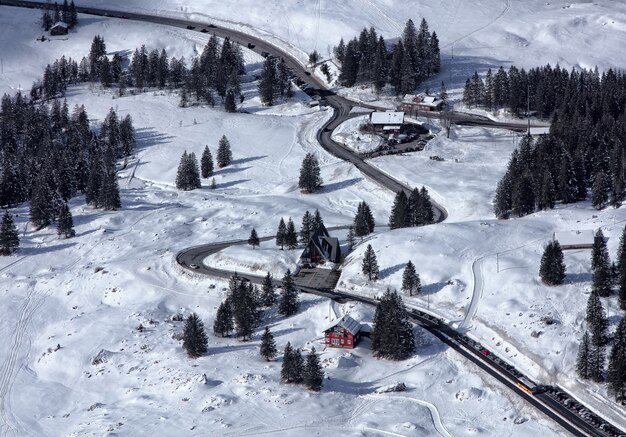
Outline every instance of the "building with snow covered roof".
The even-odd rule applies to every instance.
[[[591,230],[586,230],[582,231],[559,231],[554,233],[554,240],[559,242],[562,250],[586,249],[590,249],[593,247],[594,237],[594,232]]]
[[[68,33],[69,28],[67,24],[62,21],[60,21],[56,23],[50,28],[50,35],[55,36],[63,35],[67,35]]]
[[[383,131],[388,132],[399,131],[404,123],[404,112],[390,111],[375,111],[370,114],[370,122],[374,131]]]
[[[442,111],[444,102],[437,97],[423,94],[416,95],[412,95],[406,94],[403,98],[401,105],[401,108],[407,112],[411,113],[415,113],[419,111]]]
[[[330,347],[345,348],[354,348],[361,336],[361,323],[347,315],[346,315],[334,321],[324,329],[325,341],[325,345]]]
[[[312,235],[300,258],[301,263],[306,264],[321,264],[327,262],[335,263],[337,264],[341,262],[341,250],[338,238],[330,237],[325,227],[322,225]]]

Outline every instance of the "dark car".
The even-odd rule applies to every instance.
[[[312,74],[308,71],[305,71],[305,73],[308,77],[309,76]]]
[[[255,47],[255,45],[251,43],[248,43],[247,46],[249,49],[254,49]]]
[[[203,28],[202,30],[201,28],[201,33],[208,33],[209,31],[207,29]]]
[[[185,27],[189,30],[191,30],[195,29],[195,26],[188,25]]]
[[[270,55],[269,52],[265,51],[262,51],[261,54],[262,57],[266,58]]]
[[[213,28],[215,28],[218,27],[213,24],[209,24],[208,27]]]

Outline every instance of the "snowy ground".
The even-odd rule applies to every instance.
[[[201,243],[247,237],[254,226],[261,237],[274,233],[280,217],[293,217],[297,226],[305,210],[319,209],[328,226],[349,223],[360,200],[368,201],[379,224],[386,224],[392,196],[318,148],[313,134],[330,113],[306,107],[300,94],[296,102],[268,110],[260,106],[252,84],[245,86],[247,114],[227,115],[213,108],[177,108],[178,96],[145,94],[117,99],[95,87],[80,87],[69,92],[68,103],[85,103],[94,122],[102,120],[111,106],[121,115],[131,114],[138,132],[137,165],[134,181],[121,180],[123,211],[108,213],[85,207],[81,198],[71,202],[78,237],[59,242],[53,229],[33,232],[26,227],[28,205],[16,209],[22,246],[18,255],[0,260],[0,290],[5,317],[1,317],[0,417],[17,435],[188,434],[246,435],[269,431],[281,436],[320,433],[406,435],[551,435],[560,430],[519,401],[422,331],[417,356],[403,363],[391,363],[371,359],[367,342],[351,353],[327,349],[322,355],[330,379],[321,395],[278,384],[279,361],[267,364],[257,357],[258,335],[248,344],[210,336],[210,354],[194,362],[184,358],[179,342],[171,337],[182,325],[168,320],[174,313],[197,311],[209,329],[224,294],[222,281],[189,279],[171,263],[178,249]],[[613,257],[626,215],[622,209],[597,212],[584,203],[505,222],[493,220],[490,201],[516,140],[510,132],[461,127],[447,140],[441,134],[422,152],[374,159],[372,163],[410,185],[424,185],[451,213],[447,224],[385,233],[367,238],[377,251],[382,279],[373,285],[365,283],[359,270],[363,243],[347,258],[340,284],[343,289],[370,295],[399,284],[404,263],[411,258],[423,279],[424,295],[406,300],[439,313],[545,383],[559,382],[620,424],[626,418],[596,385],[588,385],[571,377],[590,279],[588,251],[566,253],[568,276],[564,287],[545,287],[536,279],[542,247],[554,230],[604,229]],[[209,16],[238,21],[272,32],[301,56],[315,47],[325,55],[340,36],[353,37],[363,25],[375,25],[387,37],[398,36],[406,19],[422,12],[441,38],[444,72],[427,85],[436,90],[441,79],[459,87],[472,71],[512,63],[529,67],[549,62],[567,67],[624,67],[624,58],[613,54],[626,40],[626,5],[615,2],[513,2],[509,0],[442,1],[268,2],[241,2],[235,14],[229,5],[169,0],[154,6],[137,0],[111,1],[106,6],[201,18]],[[108,51],[129,51],[144,43],[149,49],[165,47],[169,55],[190,57],[202,50],[206,35],[127,21],[85,17],[67,40],[39,43],[38,13],[0,6],[1,93],[25,88],[42,75],[44,65],[65,53],[78,60],[87,53],[94,34],[104,35]],[[357,313],[371,320],[369,308],[348,306],[331,308],[326,299],[305,297],[301,314],[285,320],[272,313],[263,320],[275,332],[280,350],[288,340],[300,348],[316,345],[330,314]],[[183,149],[200,154],[207,143],[213,152],[222,133],[233,145],[234,165],[216,172],[216,188],[184,193],[173,190],[174,172]],[[315,153],[322,162],[323,194],[304,197],[297,188],[297,173],[306,152]],[[243,247],[221,254],[221,263],[236,258],[242,267],[262,250]],[[373,394],[375,388],[398,381],[408,383],[407,398]],[[94,367],[91,360],[103,348],[108,361]],[[259,57],[246,53],[250,70],[259,69]],[[611,325],[618,323],[616,302],[610,301]],[[548,327],[540,321],[543,316],[552,316],[559,322]],[[431,155],[443,156],[444,163],[427,159]],[[141,334],[134,329],[141,323],[148,328]],[[259,269],[271,267],[266,258]]]
[[[369,115],[364,115],[358,117],[352,118],[341,124],[333,131],[332,136],[333,140],[344,145],[353,150],[361,153],[375,150],[382,144],[383,140],[381,136],[367,133],[365,132],[360,132],[359,127],[369,121]]]

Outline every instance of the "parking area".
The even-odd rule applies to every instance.
[[[308,269],[302,268],[296,277],[294,277],[296,285],[306,287],[321,289],[334,289],[341,274],[341,271],[328,269],[316,268],[312,268]]]

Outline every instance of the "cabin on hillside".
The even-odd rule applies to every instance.
[[[56,23],[50,28],[50,35],[53,36],[67,35],[69,30],[68,26],[65,22],[61,21],[60,21]]]
[[[559,242],[562,250],[590,249],[593,247],[594,237],[594,232],[591,230],[586,230],[584,231],[560,231],[554,233],[554,240]]]
[[[381,112],[379,111],[375,111],[370,114],[370,122],[372,127],[375,132],[394,133],[399,133],[401,128],[404,123],[404,112],[388,111]]]
[[[335,263],[337,264],[341,262],[341,250],[338,238],[330,237],[324,225],[321,225],[312,235],[300,258],[300,262],[303,264],[322,264],[326,262]]]
[[[355,347],[361,336],[361,323],[355,320],[351,316],[345,315],[342,317],[334,321],[324,329],[325,345],[329,347],[342,348],[347,348],[351,349]]]

